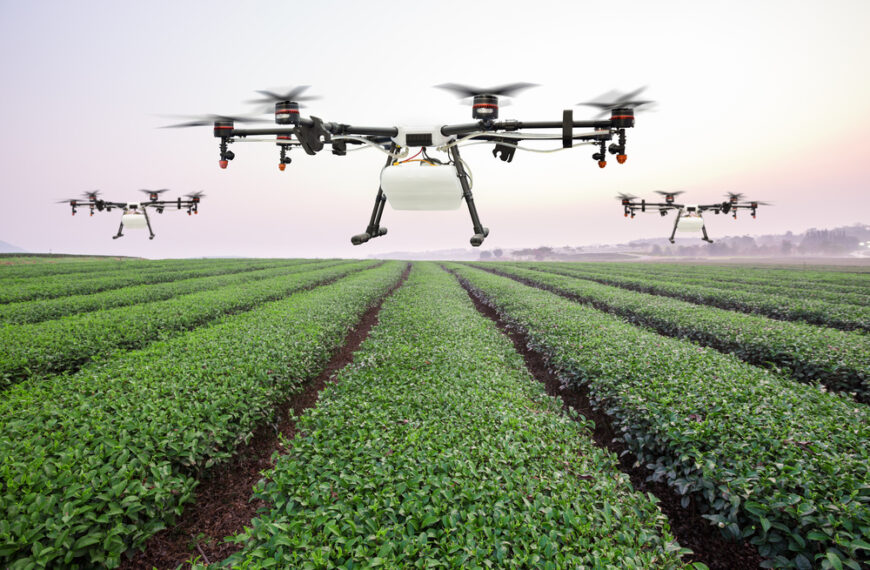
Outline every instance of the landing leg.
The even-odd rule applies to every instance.
[[[117,239],[121,237],[123,237],[123,232],[122,234],[124,223],[123,225],[123,220],[120,224],[117,234],[113,236],[113,239]]]
[[[387,234],[387,228],[380,226],[381,219],[386,201],[386,197],[381,187],[379,187],[375,202],[369,223],[365,232],[352,236],[351,241],[353,245],[359,245],[365,243],[371,239],[382,236]],[[393,156],[389,156],[386,163],[386,167],[390,166],[394,160]],[[392,154],[395,150],[395,145],[392,145],[389,152]]]
[[[450,148],[449,153],[454,163],[457,173],[469,211],[473,226],[474,234],[470,240],[472,246],[477,247],[481,245],[489,233],[489,229],[482,226],[477,213],[467,175],[461,161],[459,151],[457,145]]]
[[[154,240],[152,239],[156,236],[155,235],[152,230],[149,217],[147,213],[147,209],[143,207],[143,213],[145,217],[147,226],[150,234],[149,239]]]
[[[710,243],[714,243],[712,242],[714,241],[709,239],[707,234],[705,225],[702,225],[702,233],[703,235],[702,240],[707,242]]]
[[[674,238],[681,215],[682,211],[682,209],[678,209],[676,213],[676,217],[672,232],[669,238],[670,243],[673,244],[674,242]]]

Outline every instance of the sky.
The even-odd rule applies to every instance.
[[[278,171],[278,149],[272,144],[234,144],[235,159],[225,171],[218,168],[218,145],[209,128],[163,129],[172,114],[248,113],[256,90],[306,85],[320,98],[304,110],[328,121],[374,126],[468,123],[471,109],[434,85],[449,82],[486,86],[520,81],[537,83],[500,110],[502,119],[561,120],[562,109],[573,108],[575,119],[592,118],[593,110],[575,105],[613,89],[627,91],[643,86],[657,107],[639,115],[628,135],[627,162],[598,169],[588,145],[552,154],[520,152],[510,164],[492,158],[488,144],[461,149],[473,173],[475,201],[482,221],[492,231],[481,249],[614,243],[668,235],[671,222],[650,214],[626,221],[614,196],[621,191],[652,199],[654,190],[684,190],[689,203],[718,202],[728,190],[775,204],[751,217],[708,216],[710,236],[765,234],[870,222],[865,206],[870,182],[870,76],[868,72],[870,4],[867,0],[784,0],[568,2],[454,1],[403,3],[378,1],[93,1],[0,0],[0,115],[6,133],[0,140],[0,239],[32,252],[172,257],[231,256],[296,257],[361,257],[390,252],[468,248],[473,229],[466,209],[434,213],[385,210],[383,221],[390,234],[354,248],[349,237],[366,229],[385,155],[372,149],[337,157],[327,151],[311,157],[296,149],[285,172]],[[69,207],[55,202],[98,188],[110,200],[139,201],[139,188],[171,188],[170,197],[202,189],[206,194],[197,217],[170,211],[154,218],[155,240],[131,229],[123,239],[111,240],[120,220],[116,212],[71,217]]]

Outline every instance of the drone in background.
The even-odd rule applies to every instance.
[[[675,203],[675,197],[684,192],[680,191],[675,192],[655,191],[665,197],[665,202],[654,203],[643,200],[629,194],[620,193],[617,197],[623,206],[625,217],[635,218],[635,212],[658,211],[663,217],[671,210],[676,210],[677,214],[671,234],[669,238],[670,243],[674,243],[674,236],[677,231],[686,232],[702,231],[702,240],[710,243],[714,241],[708,238],[702,212],[711,211],[717,214],[722,213],[726,214],[731,213],[734,219],[737,219],[737,210],[742,209],[750,210],[752,218],[756,219],[756,211],[759,206],[771,204],[758,201],[741,201],[743,194],[730,192],[726,195],[729,199],[720,203],[700,205],[689,205]]]
[[[366,127],[325,121],[315,116],[301,117],[302,102],[317,98],[303,94],[309,86],[302,86],[280,91],[257,91],[263,97],[250,103],[274,105],[274,126],[263,128],[237,128],[237,124],[264,121],[250,116],[204,115],[168,127],[212,126],[214,137],[219,138],[220,168],[226,168],[236,155],[228,146],[236,142],[274,142],[279,148],[279,168],[282,172],[291,161],[288,153],[296,146],[309,155],[315,155],[329,145],[333,154],[342,156],[351,151],[372,146],[388,155],[380,174],[380,184],[366,231],[351,238],[352,244],[359,245],[388,232],[380,223],[386,201],[396,210],[457,210],[464,199],[469,211],[474,233],[470,240],[472,246],[479,247],[490,232],[480,221],[472,194],[473,179],[469,167],[460,156],[459,147],[471,144],[493,144],[493,156],[510,163],[517,149],[551,153],[578,145],[592,145],[598,148],[592,156],[600,168],[605,168],[608,151],[621,164],[626,161],[626,129],[635,126],[635,110],[654,102],[636,99],[644,87],[626,94],[608,93],[594,101],[578,104],[593,106],[601,112],[596,120],[575,121],[571,109],[563,111],[561,120],[539,121],[498,120],[500,99],[534,86],[529,83],[516,83],[488,88],[478,88],[449,83],[437,87],[450,91],[471,104],[473,123],[445,125]],[[524,141],[551,141],[561,141],[561,147],[550,149],[527,148],[519,145]],[[439,158],[430,154],[434,149],[447,155]],[[550,129],[550,132],[533,133],[528,131]],[[257,141],[251,137],[276,137]]]
[[[77,213],[78,208],[87,208],[93,217],[95,211],[103,211],[110,212],[114,209],[122,210],[121,222],[117,234],[113,236],[113,240],[122,237],[124,228],[131,229],[143,229],[147,227],[150,235],[148,239],[153,239],[155,235],[152,230],[148,211],[150,207],[160,214],[167,208],[186,209],[189,215],[198,214],[198,206],[204,195],[201,191],[186,195],[186,199],[178,198],[174,200],[160,200],[160,195],[169,189],[152,190],[144,189],[139,191],[148,194],[148,201],[142,202],[113,202],[104,200],[99,197],[100,191],[96,190],[83,193],[83,198],[75,198],[58,201],[58,203],[68,203],[71,207],[73,216]]]

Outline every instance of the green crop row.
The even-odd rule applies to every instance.
[[[356,273],[333,284],[291,296],[139,351],[131,352],[105,364],[43,382],[29,382],[9,388],[0,404],[0,565],[15,570],[36,567],[88,568],[117,566],[125,552],[141,547],[152,534],[172,524],[197,485],[196,475],[217,462],[226,460],[237,446],[249,440],[256,427],[274,418],[274,406],[319,372],[367,308],[377,302],[398,279],[404,267],[396,261],[374,269]]]
[[[866,335],[796,322],[779,321],[759,316],[737,313],[717,308],[700,306],[671,298],[630,291],[581,279],[513,266],[497,264],[477,264],[481,268],[496,271],[590,304],[598,309],[619,315],[634,323],[650,327],[665,335],[688,339],[733,355],[754,365],[782,367],[800,382],[821,382],[830,390],[852,392],[861,402],[870,402],[870,339]]]
[[[522,358],[488,318],[479,315],[455,279],[432,264],[417,264],[405,284],[383,304],[377,325],[346,368],[296,424],[300,432],[267,475],[271,482],[258,487],[258,496],[271,504],[237,540],[245,543],[244,550],[222,563],[233,568],[505,568],[680,568],[679,548],[667,529],[666,519],[647,496],[632,491],[627,477],[618,472],[616,457],[592,444],[589,427],[562,414],[558,403],[527,372]]]
[[[728,279],[752,281],[760,280],[771,282],[791,281],[803,283],[809,286],[856,287],[867,287],[870,282],[870,272],[865,267],[855,266],[843,267],[797,266],[748,266],[744,264],[734,265],[671,263],[621,263],[617,264],[599,263],[577,263],[588,268],[638,270],[646,272],[667,273],[682,275],[717,276]]]
[[[144,259],[110,258],[95,260],[80,261],[76,258],[60,258],[56,261],[43,260],[37,263],[19,263],[12,265],[6,265],[7,260],[0,256],[0,282],[32,278],[44,278],[49,276],[66,274],[70,276],[82,273],[89,273],[94,275],[127,269],[145,268],[153,266],[169,267],[188,265],[192,262],[197,263],[207,263],[221,260],[201,260],[179,259],[153,261]]]
[[[182,279],[242,271],[247,268],[258,269],[307,262],[297,260],[283,261],[261,260],[221,260],[205,264],[200,263],[166,269],[159,265],[140,269],[131,269],[106,275],[94,276],[86,273],[76,277],[64,275],[29,280],[19,283],[4,283],[0,291],[0,303],[8,303],[39,299],[44,299],[81,294],[87,294],[139,284],[158,283]]]
[[[341,262],[333,260],[315,263],[297,263],[261,269],[247,266],[240,266],[237,271],[228,271],[205,277],[195,277],[162,283],[153,283],[137,285],[90,294],[5,304],[0,306],[0,322],[16,324],[34,323],[59,318],[76,314],[168,299],[176,296],[292,273],[336,265]]]
[[[689,502],[693,497],[712,523],[730,538],[749,540],[766,559],[765,567],[830,568],[846,567],[858,570],[870,560],[870,408],[808,385],[797,383],[715,351],[640,329],[618,318],[479,269],[456,265],[458,271],[506,320],[527,333],[530,345],[543,353],[568,385],[586,385],[592,404],[610,417],[614,430],[656,480],[665,481]]]
[[[794,295],[798,290],[801,297],[827,302],[851,304],[861,306],[870,306],[870,279],[866,285],[860,287],[852,286],[830,285],[801,279],[801,273],[796,271],[788,278],[770,276],[763,278],[740,279],[723,273],[688,271],[675,270],[671,268],[663,269],[656,265],[648,265],[644,267],[617,265],[612,264],[601,272],[617,275],[683,283],[723,289],[750,291],[756,294],[771,295]]]
[[[359,269],[374,265],[373,261],[359,261],[251,282],[180,296],[167,300],[76,315],[57,320],[23,325],[0,325],[0,387],[5,387],[31,377],[73,371],[88,362],[106,357],[117,351],[140,348],[157,339],[166,339],[181,331],[193,329],[224,314],[248,310],[261,303],[278,299],[298,290],[317,285]]]
[[[782,320],[794,320],[846,330],[870,331],[870,307],[861,307],[810,300],[793,295],[771,295],[755,294],[749,291],[732,291],[644,277],[624,277],[616,274],[591,272],[564,264],[542,263],[532,263],[528,267],[585,279],[647,293],[678,298],[692,303],[716,306],[724,309],[763,315]]]

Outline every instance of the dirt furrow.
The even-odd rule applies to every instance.
[[[405,282],[410,272],[410,262],[399,280],[378,303],[366,311],[357,325],[347,335],[341,349],[333,355],[322,372],[303,386],[303,391],[292,396],[276,408],[276,422],[261,426],[246,445],[238,448],[232,459],[210,470],[203,478],[198,486],[195,501],[187,506],[176,525],[157,534],[148,541],[145,549],[124,562],[120,568],[127,570],[175,569],[180,565],[187,567],[192,560],[198,557],[201,562],[217,562],[239,550],[242,546],[229,542],[224,542],[224,538],[237,534],[255,517],[257,510],[266,505],[261,501],[252,499],[254,485],[262,477],[261,473],[273,466],[272,456],[276,451],[283,453],[279,435],[291,440],[296,434],[295,420],[289,415],[290,409],[297,417],[317,403],[320,392],[339,370],[353,361],[353,355],[378,321],[378,315],[383,301]]]
[[[643,466],[635,466],[637,459],[632,453],[626,453],[625,445],[613,430],[605,413],[594,410],[590,404],[587,389],[583,387],[577,390],[567,388],[549,367],[545,358],[541,353],[530,349],[528,340],[524,332],[510,325],[463,279],[456,276],[468,294],[478,311],[495,322],[501,331],[511,339],[518,353],[522,355],[531,374],[545,386],[548,394],[562,399],[564,406],[573,408],[585,417],[594,421],[595,427],[593,434],[596,444],[616,454],[619,458],[620,470],[628,474],[635,489],[653,494],[659,501],[660,510],[669,518],[671,529],[681,545],[692,550],[693,554],[684,557],[685,562],[702,562],[712,570],[745,570],[758,568],[763,560],[749,543],[736,543],[725,540],[719,533],[703,516],[693,500],[686,509],[681,506],[681,497],[664,483],[647,481],[649,471]]]

